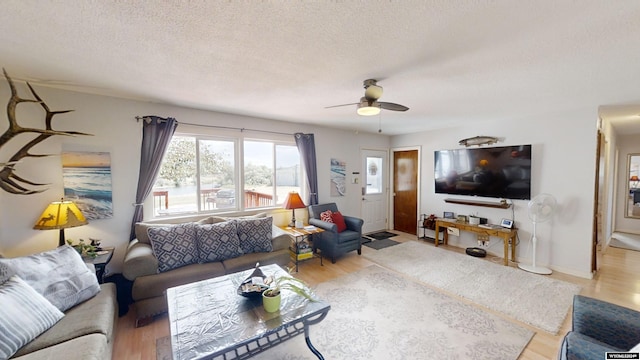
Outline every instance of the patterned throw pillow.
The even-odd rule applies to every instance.
[[[245,219],[233,220],[236,222],[238,230],[238,235],[243,253],[247,254],[255,252],[270,252],[273,250],[272,239],[272,224],[273,220],[270,216],[265,218],[249,219]]]
[[[200,225],[196,225],[196,235],[200,262],[204,263],[209,262],[220,261],[241,256],[243,253],[238,236],[236,222],[234,221],[226,221],[220,223]]]
[[[63,318],[64,314],[25,282],[17,276],[13,276],[0,286],[0,335],[0,359],[8,359],[23,346],[30,342]]]
[[[77,251],[69,245],[64,245],[52,250],[28,256],[0,259],[0,264],[5,264],[14,270],[17,275],[61,311],[65,311],[70,308],[95,296],[100,290],[96,276],[86,265]]]
[[[336,224],[338,233],[345,231],[347,228],[343,215],[338,211],[331,214],[332,222]]]
[[[332,215],[332,211],[331,210],[327,210],[321,213],[320,214],[320,220],[325,222],[332,223],[333,223]]]
[[[158,261],[158,271],[163,272],[198,262],[199,259],[196,238],[195,224],[191,223],[185,223],[162,227],[150,227],[147,229],[153,252]]]

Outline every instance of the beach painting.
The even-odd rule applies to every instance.
[[[63,172],[64,196],[66,200],[70,200],[75,202],[87,220],[91,220],[109,218],[113,217],[112,188],[110,152],[87,152],[63,151],[61,155],[62,160]]]
[[[340,160],[332,158],[331,160],[330,191],[330,196],[333,197],[345,196],[346,192],[346,163]]]

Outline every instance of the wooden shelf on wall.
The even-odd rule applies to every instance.
[[[499,208],[506,209],[512,205],[508,203],[498,202],[479,201],[475,200],[469,200],[453,199],[449,198],[444,200],[445,202],[450,203],[466,205],[480,206],[484,207]]]

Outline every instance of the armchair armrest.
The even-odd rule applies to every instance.
[[[318,219],[312,218],[309,219],[309,224],[330,232],[337,233],[337,225],[333,223],[324,222],[324,221]]]
[[[569,332],[563,340],[558,356],[558,360],[566,360],[570,359],[575,360],[601,360],[606,358],[604,353],[609,352],[620,351],[622,350],[614,348],[583,335],[576,332]]]
[[[343,215],[343,217],[348,229],[351,230],[355,231],[360,232],[362,228],[364,222],[363,219],[357,218],[356,217],[348,216]]]
[[[135,239],[130,242],[123,263],[123,276],[127,279],[132,281],[141,276],[149,275],[158,273],[158,261],[154,255],[150,244],[142,243]]]
[[[573,313],[573,330],[584,335],[616,348],[628,350],[640,343],[640,312],[614,304],[596,299],[577,295],[574,298]]]

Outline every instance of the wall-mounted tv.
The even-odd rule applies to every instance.
[[[531,196],[531,145],[517,145],[519,146],[485,147],[434,151],[435,192],[439,193],[497,198],[530,200]]]

